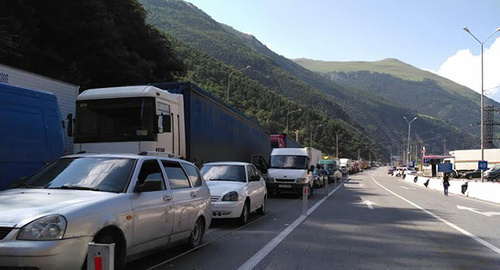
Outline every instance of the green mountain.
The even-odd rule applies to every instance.
[[[141,0],[148,14],[148,21],[165,32],[217,60],[238,69],[251,65],[252,68],[244,71],[245,75],[267,88],[314,110],[322,112],[330,117],[339,118],[347,122],[356,130],[361,127],[381,146],[388,151],[395,152],[404,148],[406,144],[407,125],[402,116],[412,117],[419,114],[419,121],[412,124],[414,143],[417,136],[424,141],[426,148],[441,153],[442,149],[442,140],[446,137],[449,147],[460,148],[468,147],[476,141],[467,133],[463,132],[453,125],[418,111],[409,109],[405,106],[386,100],[383,96],[354,87],[344,86],[334,82],[325,77],[306,69],[290,60],[276,54],[270,50],[251,35],[244,34],[228,26],[217,23],[202,11],[190,4],[182,1],[152,0]],[[344,140],[343,144],[350,149],[355,151],[361,147],[348,140]],[[220,83],[224,85],[223,77]],[[333,141],[334,136],[328,139]],[[362,151],[366,151],[363,146]]]
[[[295,62],[312,71],[318,72],[333,81],[342,85],[359,88],[378,95],[391,102],[440,119],[475,134],[479,134],[479,129],[470,127],[480,121],[480,95],[472,90],[433,73],[419,69],[395,59],[389,59],[373,62],[338,62],[320,61],[305,59],[296,59]],[[485,103],[494,106],[500,105],[491,99],[487,99]]]

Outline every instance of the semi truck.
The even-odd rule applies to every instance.
[[[302,147],[299,143],[295,141],[285,134],[272,134],[271,137],[271,147],[274,148],[298,148]]]
[[[0,85],[0,190],[6,189],[19,179],[23,177],[28,177],[40,168],[65,154],[65,136],[63,131],[61,114],[57,98],[54,94],[47,92],[33,90],[1,83]]]
[[[130,153],[153,152],[186,159],[200,166],[205,163],[216,161],[239,161],[252,162],[252,156],[268,157],[271,151],[269,132],[253,120],[227,105],[206,91],[189,82],[175,82],[150,85],[89,89],[81,93],[77,98],[75,130],[75,151],[118,153]]]
[[[443,163],[452,163],[452,177],[458,177],[467,172],[479,169],[478,168],[478,163],[481,159],[481,149],[469,149],[467,150],[457,150],[449,151],[450,156],[443,159]],[[500,149],[484,149],[484,160],[488,162],[488,168],[491,168],[500,163]]]

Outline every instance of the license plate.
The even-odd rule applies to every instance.
[[[279,188],[291,188],[291,185],[279,185]]]

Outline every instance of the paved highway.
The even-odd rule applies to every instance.
[[[180,247],[163,250],[145,258],[129,263],[126,269],[330,269],[399,269],[403,268],[470,269],[500,269],[500,234],[497,227],[500,222],[500,205],[453,195],[445,196],[440,192],[412,184],[386,174],[386,168],[380,168],[351,176],[348,181],[336,186],[331,185],[326,198],[326,189],[317,189],[310,199],[308,217],[302,216],[302,200],[292,196],[268,199],[268,213],[263,216],[253,215],[249,224],[241,228],[234,223],[216,220],[204,239],[204,246],[194,252]]]

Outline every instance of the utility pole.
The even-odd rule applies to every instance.
[[[336,159],[340,158],[339,157],[339,137],[337,132],[336,134]]]
[[[297,144],[298,142],[298,140],[299,130],[295,130],[296,140]]]

